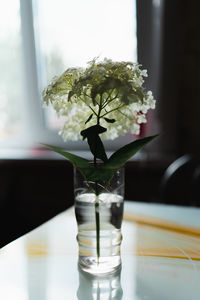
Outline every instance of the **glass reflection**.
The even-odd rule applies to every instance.
[[[120,279],[121,277],[121,269],[120,269],[113,273],[112,274],[97,276],[85,273],[79,267],[79,286],[77,292],[77,296],[79,300],[86,300],[84,299],[91,300],[120,300],[122,299],[123,291],[121,285]]]

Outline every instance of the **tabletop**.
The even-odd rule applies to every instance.
[[[194,300],[199,299],[200,291],[200,209],[196,208],[132,202],[125,202],[124,218],[122,228],[123,239],[121,248],[122,264],[122,269],[115,273],[105,276],[97,277],[85,274],[79,270],[77,265],[78,253],[76,238],[77,229],[73,207],[64,212],[27,234],[6,246],[0,249],[0,294],[2,300],[71,300],[75,299],[84,300],[96,299],[101,300],[112,299],[135,300]]]

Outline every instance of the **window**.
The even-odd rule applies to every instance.
[[[41,1],[34,1],[34,11],[36,46],[40,73],[38,74],[41,85],[41,89],[51,80],[53,76],[61,74],[66,68],[76,66],[85,66],[87,62],[98,56],[101,58],[107,57],[116,60],[127,60],[136,61],[137,44],[136,43],[136,28],[135,5],[134,1],[130,0],[84,0],[86,1],[78,0],[71,1],[61,0],[57,1],[51,0],[45,0]],[[48,130],[53,130],[57,133],[63,122],[62,118],[57,118],[54,112],[50,109],[44,109],[44,124]],[[71,148],[84,147],[83,143],[79,142],[77,143],[71,143]]]
[[[22,47],[21,43],[20,20],[20,5],[19,0],[8,0],[3,3],[0,12],[0,56],[0,143],[5,143],[11,145],[15,143],[23,133],[23,119],[22,110],[23,88],[22,65]]]
[[[86,62],[97,56],[111,58],[115,60],[128,60],[137,61],[138,43],[136,32],[136,0],[59,0],[11,0],[4,2],[0,13],[1,17],[0,21],[5,31],[3,36],[2,29],[0,35],[1,51],[0,64],[0,75],[1,79],[0,86],[0,146],[16,145],[22,147],[32,146],[41,143],[65,145],[58,133],[63,120],[58,120],[53,111],[42,109],[41,92],[44,87],[54,75],[58,75],[68,67],[85,65]],[[107,149],[115,148],[124,143],[133,138],[126,136],[106,143]],[[80,141],[67,143],[67,149],[82,149],[88,146]],[[144,46],[143,51],[148,48]],[[138,60],[141,62],[141,55]],[[143,64],[144,68],[149,67]]]

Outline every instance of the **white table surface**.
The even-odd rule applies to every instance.
[[[78,256],[76,238],[77,229],[73,209],[67,210],[31,232],[11,243],[0,250],[0,295],[2,300],[71,300],[75,299],[84,300],[96,299],[101,300],[113,299],[134,300],[200,300],[200,209],[132,202],[125,202],[125,210],[122,231],[123,235],[122,250],[122,269],[120,273],[97,278],[78,272],[77,263]]]

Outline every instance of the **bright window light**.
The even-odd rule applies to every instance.
[[[22,70],[21,61],[22,57],[21,40],[20,25],[19,0],[7,0],[2,3],[0,13],[0,85],[0,143],[1,143],[9,139],[15,139],[17,135],[21,134],[22,128],[21,103],[23,95],[22,94],[23,89],[22,86]]]
[[[40,61],[39,61],[41,73],[39,75],[42,82],[42,88],[56,75],[58,75],[68,67],[79,66],[84,66],[95,57],[102,59],[105,57],[115,60],[121,60],[136,61],[136,28],[135,1],[131,0],[60,0],[41,0],[35,2],[35,29],[38,45]],[[53,129],[58,129],[62,126],[63,119],[57,119],[53,111],[50,108],[45,115],[46,119],[46,127]]]
[[[41,94],[42,90],[54,76],[61,74],[66,68],[76,66],[86,66],[87,62],[98,56],[101,60],[105,57],[115,60],[123,60],[136,61],[137,46],[136,39],[136,19],[135,0],[27,0],[8,0],[3,2],[0,13],[0,128],[0,148],[20,147],[30,147],[42,142],[53,144],[64,143],[58,133],[63,123],[64,119],[57,119],[53,110],[42,109]],[[76,143],[70,143],[71,150],[82,149],[81,141]]]

